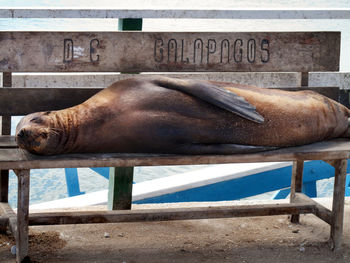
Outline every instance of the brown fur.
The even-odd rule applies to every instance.
[[[137,78],[117,82],[94,96],[82,104],[64,110],[47,113],[34,113],[23,118],[17,128],[17,141],[21,147],[38,154],[52,154],[74,152],[127,152],[194,153],[191,149],[190,145],[217,145],[230,144],[283,147],[300,145],[342,136],[348,133],[348,124],[349,110],[340,104],[314,92],[306,91],[292,92],[227,83],[212,82],[243,97],[255,107],[265,120],[262,124],[253,122],[179,91],[158,86],[152,79]],[[42,119],[40,123],[34,123],[30,120],[36,117]],[[31,135],[26,134],[18,136],[22,129]]]

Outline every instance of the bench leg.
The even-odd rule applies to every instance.
[[[9,171],[7,170],[0,170],[0,202],[4,202],[7,203],[8,201],[8,189],[9,175]],[[11,116],[1,116],[0,134],[3,135],[10,135],[11,131]],[[11,82],[11,74],[4,74],[3,77],[3,86],[7,88],[9,83],[5,82],[10,80],[10,84]]]
[[[29,262],[28,249],[28,233],[29,229],[28,225],[29,221],[29,199],[30,177],[30,170],[16,170],[15,172],[18,178],[18,195],[17,216],[17,220],[16,243],[16,259],[18,263],[23,262]]]
[[[295,193],[300,193],[302,192],[303,172],[304,162],[303,160],[293,161],[292,176],[291,187],[290,198],[290,202],[293,203],[294,203],[295,195]],[[300,215],[298,214],[293,214],[291,217],[291,222],[294,223],[299,223]]]
[[[347,166],[347,160],[345,159],[343,160],[338,160],[334,162],[335,174],[334,188],[333,199],[331,227],[330,242],[329,241],[332,250],[337,250],[341,248],[342,237],[343,227],[344,209],[345,189],[346,176]]]
[[[110,167],[109,183],[108,204],[108,210],[131,210],[132,196],[133,174],[134,168],[132,167]]]
[[[8,193],[9,175],[9,171],[7,170],[0,170],[0,202],[8,203]]]

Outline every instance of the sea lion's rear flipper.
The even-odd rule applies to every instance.
[[[249,120],[259,123],[264,123],[264,118],[256,111],[256,107],[248,102],[242,97],[219,86],[213,84],[209,82],[201,81],[186,80],[182,79],[177,79],[162,77],[153,80],[154,83],[162,87],[180,91],[196,97],[201,99],[209,103],[229,111]]]
[[[278,147],[264,146],[238,145],[240,144],[187,144],[183,145],[173,149],[176,152],[174,153],[189,154],[241,154],[254,153],[258,152],[274,150],[278,149]]]

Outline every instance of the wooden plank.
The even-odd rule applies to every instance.
[[[0,202],[8,202],[8,198],[9,180],[9,171],[7,170],[0,170]]]
[[[29,262],[28,251],[28,235],[29,229],[28,225],[29,219],[29,194],[30,170],[14,170],[18,178],[18,190],[17,213],[17,220],[16,243],[16,258],[17,262]]]
[[[0,202],[3,202],[7,203],[8,201],[9,175],[9,171],[7,170],[0,170]],[[0,134],[4,136],[12,134],[11,133],[11,114],[0,114],[1,115],[1,123],[0,128],[1,126]],[[6,87],[7,88],[12,86],[12,73],[10,72],[3,72],[2,79],[2,88]],[[11,100],[11,99],[1,105],[3,105],[6,107],[7,102]]]
[[[269,205],[231,206],[180,208],[156,209],[132,210],[128,211],[124,210],[105,211],[71,212],[39,213],[30,213],[29,224],[32,225],[74,224],[99,223],[133,222],[156,221],[185,220],[219,218],[244,217],[251,216],[268,216],[295,213],[312,213],[315,205],[307,204],[267,204]]]
[[[15,213],[8,203],[4,202],[0,202],[0,214],[3,215],[11,216],[15,216]]]
[[[111,167],[109,175],[109,181],[108,204],[108,209],[113,210],[130,210],[132,203],[132,195],[133,177],[134,167]]]
[[[333,199],[331,227],[330,241],[330,245],[333,250],[339,250],[341,247],[343,229],[344,211],[345,187],[346,178],[347,164],[347,158],[342,160],[337,160],[337,163],[335,165],[335,179],[334,184]]]
[[[86,88],[90,87],[95,88],[99,87],[103,88],[108,86],[117,81],[137,76],[140,76],[140,74],[128,74],[97,72],[95,73],[17,73],[13,74],[13,87],[18,88],[74,88]],[[296,72],[213,72],[199,73],[150,73],[142,74],[141,75],[154,76],[158,75],[179,78],[228,82],[259,86],[268,88],[273,87],[300,87],[301,79],[301,74]],[[326,87],[332,87],[337,85],[326,85]],[[314,86],[315,87],[324,87],[324,85]]]
[[[4,202],[0,202],[0,209],[1,213],[0,220],[1,231],[6,231],[8,226],[9,226],[11,232],[14,237],[18,236],[17,235],[17,216],[13,209],[11,208],[9,204]]]
[[[301,86],[309,86],[309,73],[307,72],[302,72],[301,82]]]
[[[0,215],[0,233],[2,234],[6,234],[7,228],[9,224],[9,217],[7,216]]]
[[[340,89],[345,90],[349,90],[350,86],[350,72],[313,72],[309,74],[309,86],[315,86],[319,87],[326,86],[324,87],[335,86],[340,87]]]
[[[33,112],[62,109],[74,106],[83,102],[101,90],[101,88],[52,88],[48,89],[38,88],[9,88],[7,89],[0,89],[0,115],[25,115]],[[339,98],[339,88],[326,87],[314,88],[299,87],[299,88],[292,87],[294,88],[285,87],[280,89],[293,91],[300,90],[312,90],[320,93],[337,101]]]
[[[327,163],[333,167],[335,168],[337,164],[337,160],[321,160]]]
[[[300,193],[302,190],[303,177],[303,173],[304,161],[302,160],[297,160],[293,162],[292,173],[291,189],[290,196],[290,202],[293,203],[295,202],[296,193]],[[294,223],[299,223],[299,214],[293,214],[291,217],[291,222]]]
[[[292,19],[350,19],[350,10],[346,8],[339,8],[330,10],[326,8],[308,9],[298,8],[294,9],[271,9],[267,8],[251,9],[243,9],[237,8],[233,9],[232,6],[226,6],[220,3],[220,9],[215,6],[208,9],[208,5],[204,6],[197,2],[195,7],[191,7],[190,11],[187,6],[183,6],[176,2],[176,5],[172,5],[168,1],[166,10],[163,5],[159,6],[152,4],[152,8],[143,8],[133,9],[133,5],[128,8],[114,8],[112,7],[105,9],[99,6],[95,8],[76,8],[38,7],[23,8],[19,7],[4,7],[0,9],[0,17],[3,18],[141,18],[182,18],[197,19],[201,18],[206,19]]]
[[[0,130],[0,135],[9,135],[11,132],[11,114],[9,111],[5,111],[10,113],[6,114],[1,115],[3,116],[0,115],[0,125],[1,123]],[[6,101],[7,102],[3,104],[3,99],[1,102],[2,104],[0,105],[4,108],[6,108],[8,103],[13,99],[11,98],[10,100]],[[7,90],[9,89],[1,88],[0,91],[1,93],[3,90]]]
[[[1,135],[9,135],[11,132],[11,113],[7,114],[0,114],[1,116]],[[12,87],[12,72],[3,72],[2,79],[2,86],[3,88],[7,88]],[[7,102],[11,100],[9,100],[5,103],[0,104],[3,105],[6,107]]]
[[[0,136],[0,148],[18,148],[18,146],[15,140],[15,137],[10,135],[2,135],[4,136]]]
[[[4,227],[10,226],[10,229],[13,236],[16,237],[17,227],[17,216],[16,214],[13,210],[8,203],[2,202],[0,204],[0,210],[2,211],[1,215],[2,214],[1,226]]]
[[[201,32],[197,33],[185,32],[64,32],[0,32],[0,71],[26,72],[66,72],[70,71],[79,72],[93,72],[97,71],[114,72],[119,71],[123,72],[190,71],[249,71],[282,72],[339,71],[340,37],[340,32],[239,32],[211,33]]]
[[[0,89],[0,114],[24,115],[30,113],[38,111],[57,110],[74,106],[83,102],[102,89],[66,89],[62,88],[58,89],[42,89],[20,88],[21,89],[13,88],[9,88],[7,89]]]
[[[315,205],[315,209],[314,214],[321,219],[327,223],[330,224],[332,223],[332,211],[313,200],[304,194],[302,193],[295,193],[294,200],[295,203],[308,203],[313,204]]]
[[[12,72],[3,72],[2,81],[2,87],[12,87]]]
[[[307,160],[338,159],[346,159],[350,158],[350,141],[347,139],[336,139],[297,147],[290,147],[277,150],[251,154],[217,155],[182,155],[160,154],[128,154],[112,153],[90,154],[71,154],[51,156],[43,156],[33,155],[21,149],[0,149],[0,169],[24,169],[57,168],[92,167],[120,167],[143,166],[179,165],[207,164],[264,162]]]
[[[0,224],[0,232],[5,233],[9,224],[9,218],[16,218],[16,214],[7,202],[0,202],[0,213],[1,217]],[[12,231],[13,235],[16,232]],[[7,220],[4,219],[6,218]],[[12,230],[12,228],[10,229]]]

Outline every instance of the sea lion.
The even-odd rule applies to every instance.
[[[32,153],[46,155],[69,153],[95,153],[102,152],[208,154],[225,154],[254,152],[284,147],[301,145],[332,138],[350,136],[348,121],[350,111],[344,106],[315,92],[307,91],[292,92],[230,83],[188,80],[163,77],[144,78],[138,77],[117,82],[93,96],[82,104],[62,110],[29,114],[20,121],[16,130],[16,138],[18,145]]]

